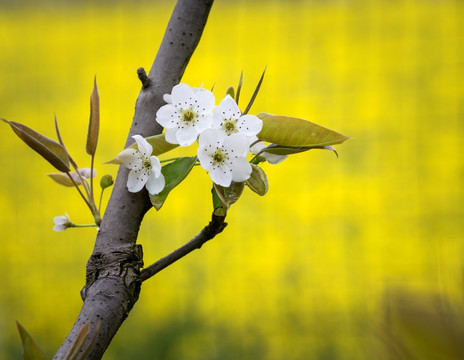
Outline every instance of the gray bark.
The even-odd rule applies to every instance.
[[[90,323],[90,337],[95,333],[96,325],[100,322],[100,329],[86,359],[100,359],[119,328],[138,299],[141,287],[140,270],[143,264],[142,246],[136,244],[139,228],[145,214],[151,207],[148,196],[145,190],[138,193],[128,193],[126,186],[128,172],[126,168],[120,167],[111,196],[96,239],[95,247],[87,265],[86,284],[81,293],[84,302],[79,315],[71,331],[53,359],[64,359],[81,328],[86,322]],[[161,133],[162,129],[155,121],[155,113],[164,103],[162,95],[171,91],[172,87],[179,82],[190,59],[202,35],[213,0],[178,0],[168,25],[162,42],[148,76],[139,68],[138,73],[143,86],[137,99],[135,113],[126,143],[126,147],[134,142],[130,136],[137,134],[148,136]],[[155,233],[152,240],[156,241]]]

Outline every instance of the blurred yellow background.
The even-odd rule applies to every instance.
[[[459,1],[380,0],[338,1],[217,1],[213,7],[204,35],[182,81],[215,89],[216,98],[221,99],[228,86],[237,84],[241,70],[245,71],[241,106],[245,106],[265,65],[268,72],[251,113],[266,112],[305,118],[355,138],[338,147],[339,160],[329,151],[312,151],[295,156],[278,165],[264,165],[270,182],[269,192],[263,199],[249,191],[232,207],[224,233],[143,285],[141,297],[103,359],[268,359],[461,359],[464,311],[463,284],[463,195],[464,163],[460,147],[464,129],[464,51],[463,3]],[[0,6],[0,117],[21,122],[54,138],[53,117],[56,112],[66,146],[82,168],[90,165],[84,149],[93,77],[97,74],[101,103],[101,135],[97,154],[98,174],[116,174],[116,167],[102,164],[122,150],[140,87],[135,70],[142,66],[149,70],[175,1],[115,2],[1,1]],[[59,187],[44,175],[55,170],[16,138],[6,124],[0,124],[0,187],[2,282],[0,289],[0,359],[21,359],[20,343],[14,321],[23,323],[50,359],[72,326],[81,306],[79,292],[85,281],[85,265],[91,253],[96,233],[94,229],[70,229],[61,233],[52,232],[53,217],[67,212],[75,222],[86,223],[92,220],[75,190]],[[197,167],[185,182],[173,192],[160,212],[151,211],[144,221],[139,238],[148,265],[193,237],[209,220],[211,205],[209,176]]]

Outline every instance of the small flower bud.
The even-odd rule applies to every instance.
[[[112,176],[110,175],[105,175],[101,178],[100,185],[102,189],[104,189],[113,185],[114,182]]]

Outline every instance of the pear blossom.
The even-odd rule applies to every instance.
[[[256,136],[262,130],[263,122],[257,116],[248,114],[242,115],[241,111],[233,98],[228,93],[225,98],[220,103],[213,111],[213,128],[217,128],[227,135],[231,135],[235,133],[240,133],[250,137]]]
[[[201,167],[208,171],[213,182],[224,187],[229,187],[232,181],[237,182],[242,182],[248,180],[251,174],[252,168],[246,158],[249,151],[249,144],[248,139],[245,135],[238,133],[233,134],[229,136],[224,135],[224,132],[218,129],[207,129],[200,134],[199,139],[199,146],[197,154]]]
[[[281,155],[264,152],[260,152],[266,147],[263,141],[258,141],[258,137],[254,137],[252,141],[252,146],[250,147],[250,151],[254,154],[258,154],[271,164],[277,164],[281,162],[287,158],[289,156],[285,155]]]
[[[212,120],[212,113],[215,103],[215,98],[212,92],[201,88],[195,89],[184,83],[181,83],[173,87],[171,94],[167,94],[163,97],[167,104],[161,107],[156,114],[156,121],[165,128],[165,137],[167,142],[174,144],[178,144],[181,146],[188,146],[194,143],[201,132],[211,126]]]
[[[54,231],[59,232],[66,230],[66,229],[72,225],[72,223],[67,213],[65,213],[65,216],[57,216],[53,218],[55,225],[53,228]]]
[[[165,179],[161,171],[161,165],[159,159],[155,156],[151,156],[154,148],[141,135],[134,135],[133,137],[137,144],[139,150],[137,150],[130,148],[123,150],[116,158],[118,161],[130,170],[127,183],[127,187],[130,192],[138,192],[145,186],[151,195],[155,195],[159,193],[164,189],[165,183]]]

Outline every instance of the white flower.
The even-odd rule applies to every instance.
[[[127,187],[130,192],[139,192],[145,185],[150,194],[155,195],[161,192],[165,185],[165,179],[161,171],[161,167],[159,159],[155,156],[149,156],[152,154],[153,150],[152,146],[140,135],[133,135],[139,150],[137,150],[130,148],[123,150],[116,158],[118,161],[131,170],[128,176]]]
[[[233,134],[229,136],[225,136],[223,132],[217,129],[208,129],[200,134],[199,141],[199,146],[197,154],[202,168],[208,171],[213,183],[226,187],[230,186],[231,182],[242,182],[248,180],[253,169],[246,158],[249,151],[249,144],[246,136],[239,133]]]
[[[57,216],[53,218],[55,225],[53,228],[54,231],[59,232],[66,230],[72,224],[67,213],[65,213],[65,216]]]
[[[184,146],[188,146],[194,143],[201,132],[211,126],[212,120],[212,111],[214,107],[215,100],[214,95],[210,91],[202,89],[193,89],[187,84],[181,83],[173,87],[171,94],[163,97],[168,104],[161,107],[157,112],[156,117],[156,121],[165,128],[165,137],[167,142]]]
[[[93,169],[92,176],[91,175],[91,169],[89,168],[83,168],[78,170],[80,174],[82,177],[87,179],[91,177],[95,177],[97,176],[96,169]],[[74,181],[78,184],[82,184],[82,183],[81,179],[77,173],[78,172],[71,172],[70,174]]]
[[[255,142],[259,139],[256,136],[251,142],[255,144],[250,147],[250,151],[254,154],[258,154],[265,159],[271,164],[277,164],[283,161],[284,160],[289,156],[285,155],[280,155],[264,152],[260,152],[266,147],[263,141]]]
[[[230,95],[226,95],[226,96],[217,107],[213,110],[213,128],[221,129],[226,135],[231,135],[235,133],[240,133],[249,137],[256,136],[261,131],[263,124],[262,120],[256,116],[247,114],[242,116],[242,114],[238,106],[235,101]]]

